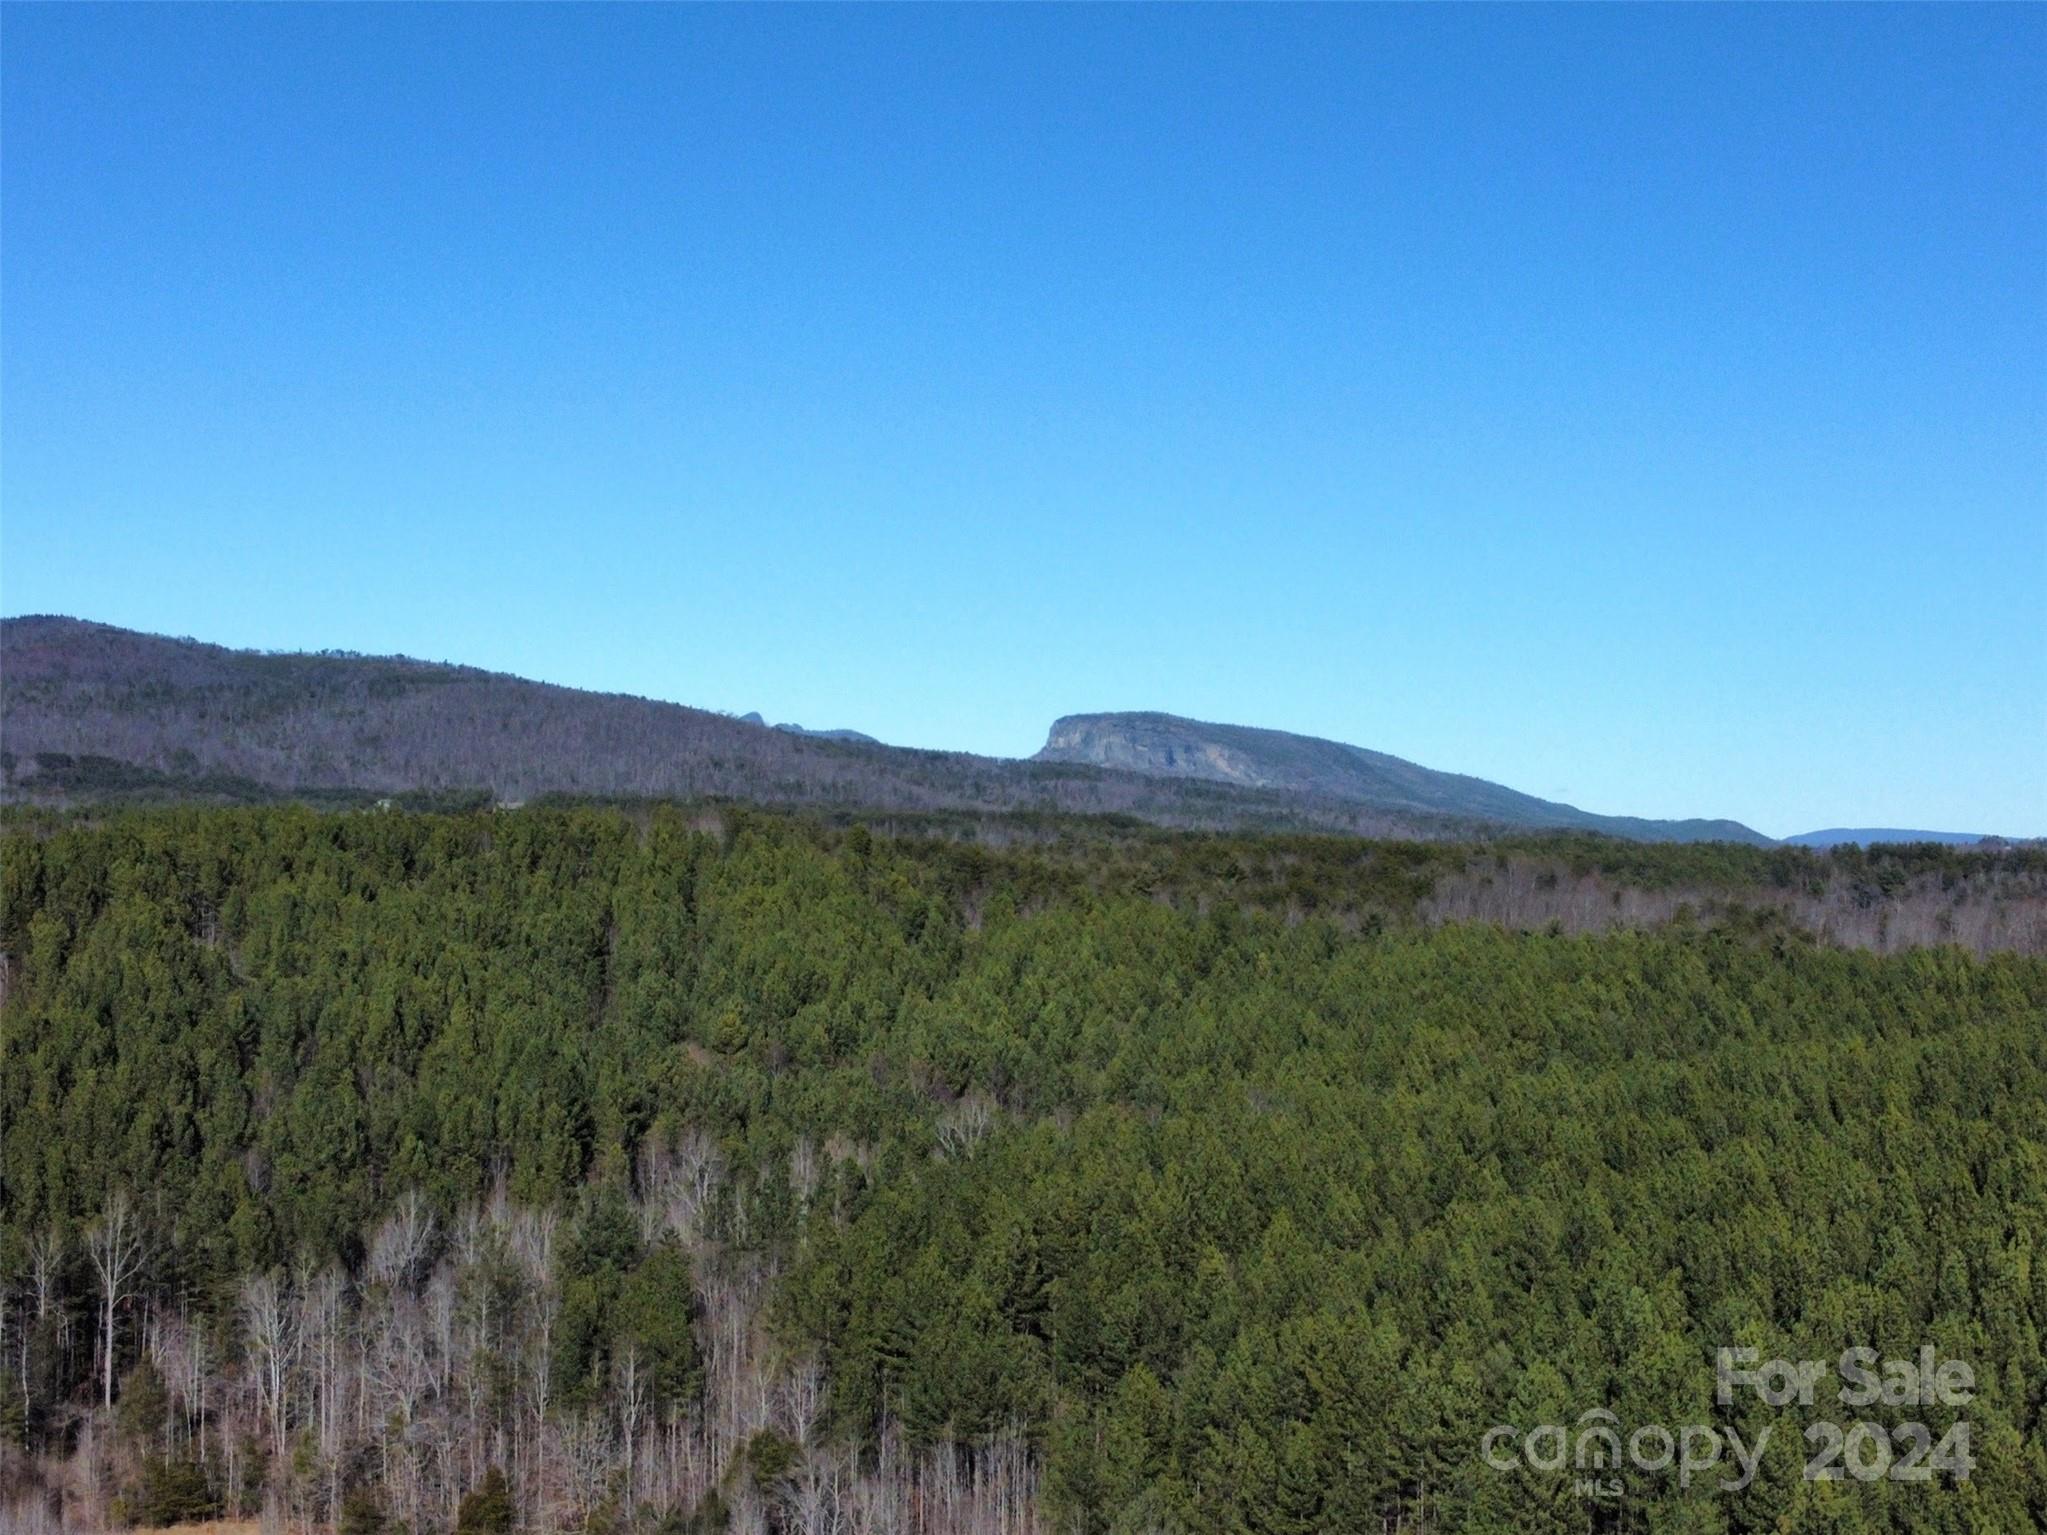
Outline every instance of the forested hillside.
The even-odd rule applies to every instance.
[[[1201,726],[1163,716],[1094,717],[1167,721],[1250,747],[1256,771],[1179,772],[1170,751],[1044,751],[1033,761],[891,747],[851,730],[812,731],[645,698],[591,692],[409,657],[245,652],[50,615],[0,619],[1,802],[58,805],[165,803],[365,805],[387,797],[523,803],[542,796],[732,799],[768,805],[1129,815],[1166,826],[1468,837],[1500,826],[1572,828],[1648,840],[1768,840],[1734,822],[1603,817],[1360,749],[1267,731]]]
[[[0,799],[46,805],[165,803],[366,805],[394,795],[429,801],[520,802],[543,795],[736,798],[765,804],[1121,813],[1175,825],[1326,829],[1411,835],[1444,829],[1437,821],[1394,810],[1221,784],[1182,784],[1079,764],[1030,763],[954,752],[918,751],[789,730],[667,702],[558,687],[472,668],[399,657],[245,652],[56,616],[0,619],[5,749],[0,752]]]
[[[1512,850],[1017,829],[1013,845],[672,808],[432,815],[193,810],[12,823],[0,868],[0,1520],[27,1531],[250,1510],[342,1530],[1145,1531],[2022,1531],[2047,1524],[2047,960],[1940,930],[1824,933],[1815,917],[1936,899],[1965,915],[2036,898],[2039,854],[1920,849],[1870,854],[1560,842]],[[1781,1412],[1713,1403],[1715,1349],[1828,1359],[1854,1343],[1905,1356],[1929,1344],[1975,1369],[1968,1480],[1807,1482],[1795,1416],[1743,1491],[1630,1471],[1624,1496],[1581,1500],[1567,1476],[1490,1470],[1478,1444],[1493,1423],[1734,1423],[1750,1441]]]

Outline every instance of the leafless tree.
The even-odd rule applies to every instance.
[[[628,1504],[632,1503],[635,1486],[635,1458],[642,1418],[646,1407],[646,1388],[637,1345],[628,1343],[621,1353],[614,1370],[624,1456],[625,1486]]]
[[[164,1315],[153,1332],[150,1351],[172,1401],[184,1423],[184,1434],[202,1458],[206,1452],[207,1398],[212,1362],[206,1327],[194,1324],[182,1307]]]
[[[328,1478],[327,1499],[330,1508],[338,1502],[346,1377],[342,1356],[347,1343],[343,1311],[347,1287],[344,1275],[332,1265],[313,1273],[301,1271],[295,1290],[297,1301],[296,1332],[306,1365],[305,1374],[309,1398],[307,1415],[313,1426],[315,1449]]]
[[[109,1199],[100,1221],[88,1232],[87,1251],[100,1286],[103,1304],[103,1407],[111,1408],[116,1349],[116,1322],[118,1303],[142,1267],[144,1252],[141,1221],[124,1191],[116,1191]]]
[[[837,1456],[820,1452],[806,1455],[782,1488],[795,1535],[845,1535],[851,1524],[848,1490],[853,1478],[847,1465]]]
[[[272,1455],[282,1461],[287,1445],[287,1380],[298,1345],[299,1337],[289,1296],[273,1274],[246,1278],[240,1288],[239,1309],[257,1383],[259,1413],[268,1420]]]
[[[728,1509],[728,1530],[731,1535],[768,1535],[770,1527],[767,1507],[750,1481],[742,1481],[736,1488]]]
[[[805,1135],[798,1138],[791,1152],[790,1171],[791,1187],[800,1209],[807,1210],[821,1180],[822,1170],[817,1146],[810,1136]]]
[[[733,1529],[818,1535],[1042,1535],[1035,1461],[1021,1432],[911,1452],[894,1422],[884,1419],[871,1461],[825,1436],[832,1382],[816,1356],[781,1352],[763,1318],[777,1268],[758,1254],[710,1244],[700,1230],[692,1256],[706,1368],[700,1398],[655,1409],[641,1350],[623,1346],[599,1400],[566,1412],[557,1398],[553,1352],[560,1305],[553,1212],[522,1209],[501,1196],[461,1223],[437,1267],[422,1207],[402,1208],[374,1234],[360,1289],[336,1266],[247,1278],[236,1291],[237,1344],[222,1353],[205,1323],[170,1302],[154,1305],[140,1326],[140,1345],[161,1371],[174,1405],[161,1448],[173,1454],[181,1441],[221,1460],[235,1517],[263,1508],[267,1528],[313,1533],[336,1521],[344,1469],[356,1453],[374,1456],[389,1516],[418,1529],[445,1529],[486,1466],[505,1465],[525,1521],[536,1533],[578,1528],[610,1496],[660,1516],[694,1511],[713,1488],[726,1490]],[[101,1501],[78,1504],[89,1528],[105,1528],[115,1475],[107,1417],[94,1413],[82,1424],[71,1479]],[[789,1473],[764,1494],[738,1470],[753,1434],[772,1425],[800,1447]],[[125,1205],[91,1235],[96,1256],[114,1230],[116,1312],[134,1296],[138,1223]],[[701,1141],[653,1186],[694,1200],[698,1173],[719,1163]],[[518,1275],[511,1291],[490,1300],[483,1284],[502,1255]],[[261,1445],[269,1476],[260,1496],[245,1496],[251,1445]],[[25,1315],[33,1302],[33,1273],[9,1306]],[[61,1314],[62,1281],[52,1280],[47,1307]]]
[[[31,1239],[29,1254],[31,1287],[35,1298],[35,1314],[38,1322],[47,1317],[53,1307],[61,1274],[66,1243],[61,1232],[53,1228],[38,1234]]]
[[[365,1329],[363,1352],[366,1382],[374,1401],[401,1426],[413,1423],[432,1384],[432,1367],[425,1328],[418,1303],[406,1296],[383,1303]]]
[[[977,1092],[969,1094],[947,1108],[940,1116],[937,1135],[939,1156],[953,1157],[966,1155],[985,1138],[993,1123],[993,1107],[991,1099]]]
[[[725,1174],[724,1158],[715,1141],[700,1129],[689,1128],[669,1144],[651,1132],[641,1147],[639,1168],[643,1223],[649,1238],[665,1229],[690,1245],[700,1236],[702,1224]]]
[[[785,1372],[781,1385],[783,1420],[790,1437],[806,1447],[812,1445],[815,1430],[824,1413],[828,1394],[825,1368],[814,1356],[804,1355],[795,1360]]]
[[[618,1450],[605,1416],[595,1412],[578,1412],[569,1415],[559,1427],[556,1463],[560,1473],[553,1500],[559,1525],[570,1528],[580,1528],[602,1496],[605,1482]]]
[[[422,1268],[432,1242],[435,1227],[432,1215],[417,1191],[409,1191],[401,1200],[398,1209],[377,1228],[369,1245],[367,1276],[371,1282],[394,1288],[407,1286],[414,1282]]]
[[[424,1301],[433,1370],[434,1386],[437,1392],[447,1392],[456,1355],[455,1327],[458,1309],[456,1280],[452,1265],[444,1264],[437,1268],[426,1287]]]

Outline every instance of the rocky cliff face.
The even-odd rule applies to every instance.
[[[1657,820],[1599,815],[1465,775],[1441,772],[1365,748],[1285,732],[1194,721],[1158,712],[1075,714],[1055,721],[1038,761],[1088,764],[1163,777],[1202,780],[1368,806],[1390,812],[1530,827],[1577,829],[1647,840],[1733,840],[1765,844],[1770,839],[1729,820]]]
[[[467,793],[520,802],[545,794],[638,798],[721,798],[876,809],[1121,814],[1177,825],[1415,836],[1467,835],[1492,825],[1573,828],[1647,840],[1768,840],[1731,821],[1653,821],[1601,816],[1334,741],[1152,713],[1075,715],[1059,720],[1035,761],[881,747],[847,731],[799,731],[647,699],[585,692],[467,668],[398,657],[243,652],[52,616],[0,619],[0,800],[55,804]]]
[[[0,619],[0,803],[253,802],[294,797],[332,805],[411,793],[520,802],[551,794],[613,798],[710,799],[919,812],[1113,814],[1184,826],[1344,832],[1378,836],[1441,834],[1431,821],[1219,782],[881,746],[847,731],[804,731],[643,698],[580,691],[468,668],[399,657],[248,652],[50,615]]]
[[[1071,715],[1054,722],[1046,745],[1037,755],[1039,760],[1087,763],[1163,776],[1184,776],[1261,787],[1274,785],[1252,756],[1213,739],[1203,739],[1189,723],[1167,715]]]

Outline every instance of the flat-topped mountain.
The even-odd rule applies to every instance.
[[[887,810],[1034,811],[1130,815],[1168,825],[1441,837],[1503,827],[1581,829],[1637,839],[1768,841],[1734,821],[1660,821],[1596,815],[1462,775],[1437,772],[1377,752],[1275,731],[1201,724],[1160,714],[1070,716],[1056,723],[1046,749],[1029,761],[884,746],[850,731],[817,732],[637,697],[576,690],[469,667],[402,657],[244,651],[60,617],[0,619],[0,797],[60,805],[122,799],[258,800],[458,792],[517,802],[548,794],[638,798],[723,798]]]
[[[1490,821],[1514,826],[1580,829],[1635,839],[1767,842],[1772,840],[1732,820],[1660,820],[1603,815],[1531,796],[1482,779],[1432,769],[1357,746],[1274,730],[1199,722],[1160,712],[1076,714],[1055,721],[1038,761],[1084,763],[1171,778],[1199,780],[1355,802],[1394,812]]]
[[[1129,815],[1166,825],[1424,836],[1471,830],[1351,804],[1215,783],[1187,784],[1099,768],[880,746],[845,732],[815,733],[644,698],[577,690],[468,667],[403,657],[243,651],[62,617],[0,619],[0,798],[59,805],[127,800],[254,801],[285,796],[327,801],[411,793],[457,793],[520,802],[551,793],[588,797],[711,799],[908,811],[1026,811]]]

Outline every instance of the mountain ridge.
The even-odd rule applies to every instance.
[[[1100,769],[889,746],[776,729],[689,705],[571,688],[461,665],[398,656],[241,650],[55,615],[0,618],[0,799],[61,805],[125,799],[234,800],[479,791],[504,804],[551,794],[575,797],[751,800],[764,804],[914,811],[1011,811],[1127,816],[1171,826],[1442,837],[1468,829],[1360,806],[1214,784],[1189,787]]]
[[[1035,757],[1015,759],[887,746],[849,731],[809,731],[658,700],[571,688],[457,664],[339,652],[252,652],[48,614],[0,619],[0,795],[12,800],[66,804],[127,796],[191,798],[473,790],[510,803],[545,795],[733,799],[900,810],[1023,810],[1128,815],[1166,825],[1353,832],[1364,835],[1438,837],[1533,829],[1579,830],[1639,840],[1728,840],[1765,844],[1771,840],[1738,822],[1606,816],[1359,747],[1253,727],[1203,724],[1160,713],[1062,716]]]
[[[1418,813],[1472,816],[1508,825],[1584,830],[1642,840],[1729,840],[1766,844],[1773,840],[1735,820],[1706,818],[1669,820],[1599,814],[1522,793],[1484,779],[1429,768],[1365,747],[1273,729],[1198,721],[1154,710],[1065,715],[1054,723],[1035,761],[1088,763],[1157,775],[1232,783],[1247,787],[1311,793]]]

